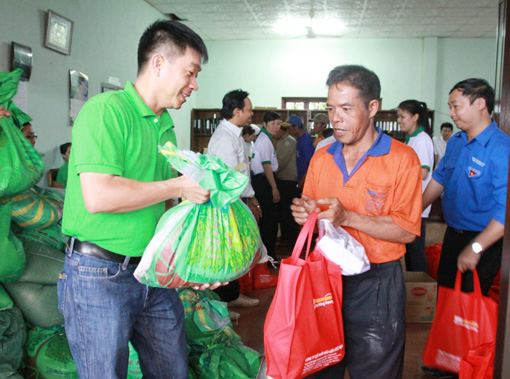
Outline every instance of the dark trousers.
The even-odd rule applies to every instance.
[[[421,235],[415,239],[412,243],[406,244],[406,248],[405,261],[407,271],[420,271],[427,272],[427,262],[425,250],[426,230],[426,224],[427,218],[422,217],[421,222]]]
[[[457,261],[458,257],[464,248],[469,245],[472,241],[479,233],[474,231],[459,231],[453,228],[448,227],[445,233],[438,269],[438,286],[442,286],[454,288],[457,271]],[[476,268],[480,281],[482,293],[486,296],[501,266],[502,248],[503,240],[501,239],[483,252],[477,267]],[[462,275],[462,284],[461,289],[465,292],[473,292],[473,275],[470,270]]]
[[[406,292],[402,269],[399,260],[380,264],[371,264],[371,269],[363,274],[351,276],[343,276],[343,303],[342,310],[344,326],[346,356],[341,362],[311,375],[306,378],[329,378],[334,379],[343,378],[347,367],[351,379],[402,379],[404,358],[406,328],[405,323],[405,312]]]
[[[229,302],[235,300],[239,297],[240,293],[240,285],[238,280],[234,280],[230,282],[229,283],[229,284],[225,286],[221,286],[214,290],[219,296],[222,302]]]
[[[271,257],[276,258],[276,242],[278,230],[278,203],[273,203],[273,199],[271,187],[264,174],[252,175],[252,186],[255,192],[255,195],[261,207],[262,212],[262,216],[259,221],[259,227],[262,240],[266,248],[268,253]]]
[[[289,241],[293,243],[295,242],[299,233],[300,227],[295,221],[291,211],[290,207],[294,198],[298,197],[297,181],[281,180],[277,180],[277,184],[280,194],[279,210],[278,221],[280,226],[281,238]]]

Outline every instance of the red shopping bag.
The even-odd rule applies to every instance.
[[[309,254],[317,213],[312,213],[302,229],[296,243],[291,257],[282,260],[276,290],[265,321],[264,330],[264,342],[267,365],[267,375],[275,379],[300,378],[343,360],[345,353],[342,314],[342,279],[340,266],[328,260],[315,250]],[[303,247],[307,240],[307,251],[305,259],[299,259]]]
[[[437,281],[437,272],[440,258],[442,250],[442,243],[435,243],[434,245],[426,246],[425,250],[427,262],[427,273],[433,278]]]
[[[481,292],[478,276],[475,269],[474,273],[474,292],[470,293],[461,292],[461,273],[458,271],[454,290],[440,285],[436,312],[430,333],[426,344],[423,358],[426,366],[434,367],[455,373],[459,373],[461,359],[468,353],[469,349],[473,348],[484,343],[494,342],[496,337],[497,319],[497,303],[488,297],[484,297]]]
[[[461,359],[460,368],[459,379],[493,379],[493,372],[495,349],[495,341],[490,343],[486,343],[469,350],[467,354]]]

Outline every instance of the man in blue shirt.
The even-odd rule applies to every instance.
[[[500,269],[504,228],[510,144],[510,137],[498,128],[491,116],[494,105],[494,91],[486,80],[472,78],[457,83],[450,92],[448,102],[451,118],[461,131],[455,134],[448,142],[446,152],[423,195],[423,205],[424,209],[444,192],[442,203],[445,219],[448,226],[444,237],[442,253],[438,269],[438,285],[453,288],[458,268],[463,273],[462,290],[468,292],[473,291],[473,279],[472,270],[476,269],[479,276],[482,293],[487,295],[495,276]]]
[[[297,156],[298,186],[300,192],[302,191],[310,161],[315,151],[315,149],[312,138],[309,133],[305,129],[303,123],[300,117],[296,115],[291,115],[281,126],[289,128],[289,134],[295,138],[297,142]]]

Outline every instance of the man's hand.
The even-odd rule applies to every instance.
[[[324,211],[318,214],[318,219],[326,219],[330,221],[333,225],[338,226],[346,225],[351,211],[347,210],[337,198],[325,198],[317,201],[317,205]]]
[[[475,270],[479,262],[481,255],[476,253],[472,250],[471,245],[467,245],[462,251],[458,258],[458,269],[463,273],[469,270]]]
[[[262,217],[262,211],[259,203],[255,196],[252,197],[247,200],[247,204],[252,213],[257,221]]]
[[[7,111],[4,107],[0,106],[0,117],[5,116],[10,117],[11,115],[11,113]]]
[[[316,211],[321,211],[317,206],[317,202],[306,195],[302,195],[302,198],[294,198],[291,206],[292,214],[296,222],[301,225],[304,225],[310,213]]]
[[[182,191],[182,197],[184,197],[190,201],[197,204],[203,204],[210,200],[210,191],[203,188],[197,183],[185,176],[181,176],[173,180],[179,180],[179,185]]]
[[[272,189],[272,195],[273,197],[272,202],[274,203],[278,203],[280,200],[280,194],[278,188],[276,188],[276,187]]]
[[[206,284],[196,285],[192,286],[192,289],[197,290],[203,291],[207,289],[213,290],[221,286],[224,286],[228,284],[230,282],[218,282],[210,284]]]

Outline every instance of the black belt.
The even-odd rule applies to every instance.
[[[452,227],[447,227],[449,228],[456,233],[461,234],[476,234],[481,233],[476,231],[464,230],[456,229]]]
[[[73,237],[71,237],[68,242],[68,246],[73,246],[73,250],[83,255],[92,256],[97,258],[115,262],[123,264],[128,257],[129,259],[129,264],[137,264],[141,261],[141,257],[130,257],[118,254],[102,248],[99,246],[93,243],[85,241],[81,241],[74,237],[74,245],[72,245],[72,241]]]

